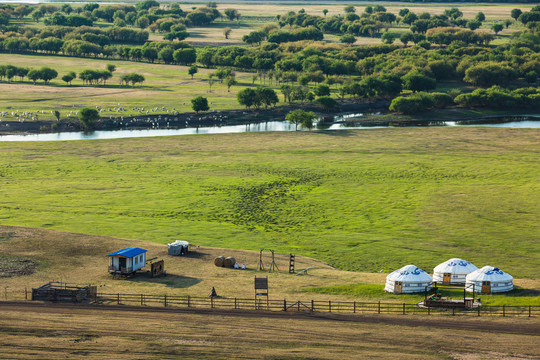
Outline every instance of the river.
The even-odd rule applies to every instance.
[[[83,140],[112,139],[144,137],[208,134],[242,133],[253,132],[288,131],[295,131],[295,126],[284,121],[274,121],[252,124],[224,126],[174,129],[119,130],[107,131],[81,132],[69,132],[53,133],[0,135],[0,141],[60,141]],[[449,121],[437,122],[435,125],[431,124],[429,126],[455,126],[468,127],[472,126],[493,127],[522,128],[540,128],[540,120],[524,120],[522,121],[498,122],[478,124],[465,124],[453,121]],[[378,128],[392,128],[389,126],[361,126],[348,122],[340,122],[325,126],[317,126],[312,131],[357,130],[366,130]]]

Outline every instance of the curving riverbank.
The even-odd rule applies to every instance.
[[[301,108],[316,112],[320,117],[319,125],[322,127],[334,124],[344,124],[350,127],[358,126],[373,127],[377,126],[381,127],[392,126],[396,127],[411,126],[431,126],[444,125],[448,122],[458,122],[462,124],[491,124],[512,121],[531,120],[540,119],[540,114],[521,113],[517,111],[509,112],[491,112],[483,115],[479,112],[454,108],[408,116],[388,113],[388,100],[367,103],[347,102],[342,104],[339,110],[332,112],[323,112],[320,107],[306,105]],[[92,131],[136,130],[153,129],[176,129],[244,125],[278,121],[284,121],[285,115],[290,111],[298,108],[298,105],[287,105],[268,109],[219,111],[197,114],[193,112],[189,113],[148,115],[142,116],[129,116],[103,117],[97,121]],[[0,121],[0,135],[78,132],[88,130],[76,119],[61,119],[57,121]]]

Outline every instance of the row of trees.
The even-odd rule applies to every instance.
[[[51,68],[47,67],[43,67],[39,69],[35,69],[23,67],[19,67],[12,65],[0,65],[0,80],[6,80],[10,83],[15,76],[19,77],[21,82],[26,77],[35,83],[39,80],[43,80],[46,84],[50,82],[50,80],[54,79],[58,76],[58,72]]]

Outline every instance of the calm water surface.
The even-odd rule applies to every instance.
[[[286,122],[282,122],[277,121],[272,122],[253,124],[216,127],[185,128],[181,129],[166,129],[132,130],[96,131],[87,133],[83,132],[71,132],[19,135],[6,135],[0,136],[0,141],[57,141],[80,140],[113,139],[139,137],[171,136],[178,135],[215,134],[255,132],[278,131],[295,131],[295,126]],[[502,123],[464,125],[453,122],[445,122],[438,126],[471,126],[494,127],[521,128],[540,128],[540,120],[530,120],[526,121],[518,121]],[[315,127],[312,131],[325,131],[355,129],[360,129],[389,128],[385,126],[348,126],[344,123],[337,123],[320,129]]]

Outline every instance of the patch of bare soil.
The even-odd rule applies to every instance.
[[[0,278],[12,277],[26,275],[30,275],[34,273],[36,269],[37,265],[35,262],[29,259],[22,259],[4,258],[0,257]]]
[[[529,360],[536,359],[536,357],[532,357],[523,355],[512,355],[493,352],[492,352],[482,354],[478,353],[453,353],[449,354],[453,359],[458,360]]]

